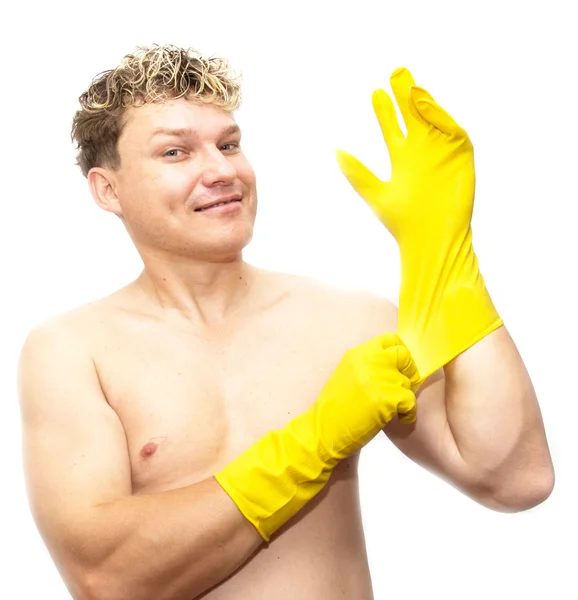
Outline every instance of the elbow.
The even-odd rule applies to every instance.
[[[122,573],[112,573],[103,569],[99,571],[95,571],[83,578],[82,593],[78,596],[72,596],[77,600],[149,600],[153,597],[157,600],[180,600],[184,598],[182,590],[168,584],[161,586],[156,581],[144,579],[128,572]],[[197,597],[198,592],[188,591],[186,598],[190,600]]]
[[[139,584],[135,584],[134,588],[127,589],[126,582],[117,582],[105,579],[101,577],[96,577],[89,582],[85,582],[84,590],[84,594],[79,597],[78,600],[125,600],[129,598],[132,600],[151,600],[150,592],[145,594],[138,591]]]
[[[76,561],[67,561],[57,562],[57,565],[71,598],[75,600],[104,600],[104,598],[112,600],[121,597],[117,594],[109,594],[102,584],[102,577],[98,574],[96,569],[89,565],[84,561],[74,560]]]
[[[74,595],[75,600],[125,600],[130,597],[133,600],[143,600],[150,598],[150,595],[142,595],[139,591],[140,585],[136,584],[128,590],[127,584],[129,577],[123,578],[115,577],[104,570],[91,570],[90,572],[86,572],[78,586],[81,592],[78,596]]]
[[[112,582],[110,577],[101,572],[95,571],[85,573],[81,582],[78,582],[81,593],[77,600],[115,600],[125,596],[121,587]]]
[[[555,483],[555,475],[552,466],[545,468],[537,469],[524,473],[520,473],[497,485],[493,485],[480,501],[480,503],[497,512],[512,513],[527,511],[543,503],[549,498],[553,491]]]

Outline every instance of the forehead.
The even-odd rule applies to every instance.
[[[138,138],[141,142],[155,137],[155,133],[161,130],[167,130],[190,129],[200,136],[209,136],[230,126],[235,124],[235,120],[231,112],[212,104],[204,104],[197,101],[181,98],[131,107],[125,111],[123,132],[121,137],[130,138]]]

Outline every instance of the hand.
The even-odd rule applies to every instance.
[[[392,165],[392,178],[386,182],[380,180],[355,158],[343,151],[336,152],[339,166],[353,187],[368,204],[399,243],[401,263],[401,282],[397,331],[409,349],[423,378],[428,376],[489,333],[503,324],[486,289],[472,245],[471,220],[474,202],[475,176],[472,144],[467,134],[431,96],[425,89],[416,86],[408,69],[399,69],[391,76],[391,85],[407,128],[407,136],[403,135],[398,123],[392,101],[384,90],[376,90],[373,95],[373,105],[389,151]]]
[[[279,430],[270,431],[214,476],[243,514],[256,528],[267,542],[273,533],[294,515],[326,485],[334,468],[338,462],[354,453],[367,443],[396,415],[404,422],[414,422],[416,417],[416,401],[414,393],[417,389],[419,377],[415,363],[400,338],[392,332],[378,337],[347,352],[310,408]]]
[[[364,446],[396,416],[403,423],[415,423],[417,408],[415,394],[419,387],[419,374],[414,360],[398,335],[394,333],[386,333],[351,349],[344,356],[326,383],[313,406],[293,423],[288,425],[296,431],[300,429],[299,418],[305,418],[307,428],[311,419],[316,423],[316,441],[317,451],[321,451],[325,461],[332,465],[349,456]],[[299,432],[299,437],[305,439],[306,435]]]
[[[407,129],[407,137],[403,134],[399,126],[392,100],[384,90],[378,88],[373,95],[373,106],[389,151],[392,167],[392,178],[386,182],[379,179],[354,157],[343,151],[337,152],[339,166],[351,184],[401,245],[408,236],[421,240],[420,248],[425,256],[429,252],[427,245],[449,244],[458,236],[463,237],[469,227],[473,209],[475,182],[473,147],[467,133],[438,105],[427,91],[416,85],[408,69],[398,69],[392,75],[390,81]]]

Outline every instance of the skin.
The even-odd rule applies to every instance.
[[[235,598],[373,598],[358,499],[357,454],[340,463],[322,492],[265,543],[211,476],[269,430],[281,427],[310,406],[347,349],[396,327],[396,308],[387,300],[362,291],[336,290],[312,279],[259,269],[242,261],[242,249],[251,241],[257,206],[256,177],[240,146],[239,133],[222,133],[236,123],[232,114],[217,107],[181,99],[129,109],[119,145],[121,169],[93,168],[87,177],[94,199],[102,209],[120,216],[145,265],[140,277],[111,295],[58,316],[34,328],[21,351],[20,378],[25,467],[33,516],[58,567],[74,598],[230,599]],[[516,511],[533,507],[551,494],[553,471],[538,404],[527,372],[506,327],[502,326],[428,379],[419,392],[418,420],[413,426],[392,422],[383,431],[402,452],[477,501],[495,510]],[[205,203],[233,192],[243,195],[237,211],[219,216],[194,210]],[[185,136],[150,136],[158,129],[189,129]]]

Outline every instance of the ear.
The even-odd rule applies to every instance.
[[[122,210],[117,196],[115,179],[112,173],[109,169],[94,167],[87,173],[87,179],[92,196],[99,207],[108,212],[115,214],[122,218]]]

